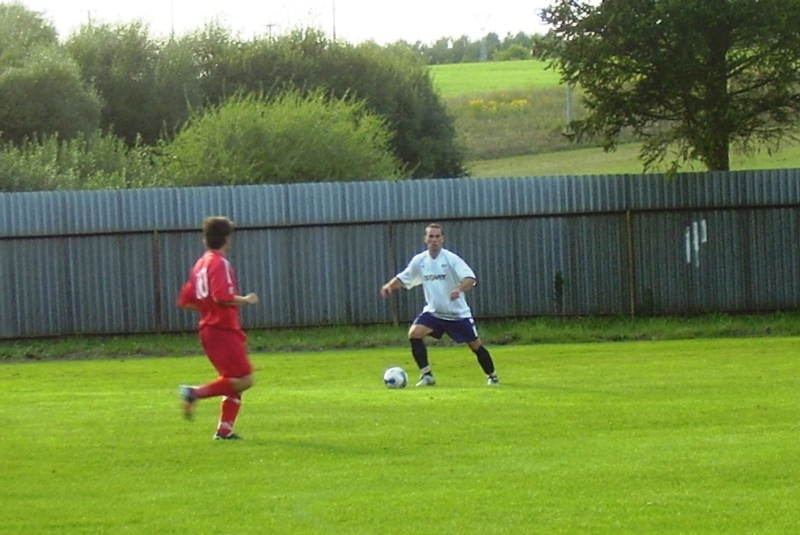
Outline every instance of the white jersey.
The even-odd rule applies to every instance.
[[[422,310],[442,319],[451,320],[473,317],[462,291],[457,299],[451,300],[450,293],[466,278],[476,278],[474,272],[464,260],[454,253],[446,249],[442,249],[437,257],[433,259],[427,250],[413,257],[406,268],[396,276],[407,290],[422,284],[426,304]]]

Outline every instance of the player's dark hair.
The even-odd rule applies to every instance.
[[[229,218],[222,216],[209,216],[203,222],[203,230],[204,240],[208,248],[217,250],[222,248],[225,244],[225,239],[233,233],[233,223]]]

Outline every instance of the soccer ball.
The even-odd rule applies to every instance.
[[[383,376],[385,387],[392,389],[398,389],[405,388],[408,383],[408,374],[401,367],[391,367],[385,371]]]

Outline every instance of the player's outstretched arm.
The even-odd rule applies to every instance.
[[[259,301],[257,294],[251,292],[244,296],[240,295],[235,295],[232,300],[226,301],[217,301],[220,305],[227,306],[233,306],[254,305],[258,303]]]

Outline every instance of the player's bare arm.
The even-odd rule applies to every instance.
[[[233,306],[254,305],[258,303],[259,301],[257,294],[251,292],[244,296],[240,295],[235,295],[232,300],[226,301],[222,301],[216,300],[217,303],[224,306]]]
[[[391,280],[382,286],[380,292],[381,296],[385,298],[390,296],[394,290],[400,289],[402,287],[402,283],[400,281],[397,277],[393,277]]]
[[[459,285],[451,292],[450,297],[453,300],[457,299],[461,293],[465,292],[473,288],[477,282],[475,278],[468,277],[463,279]]]

